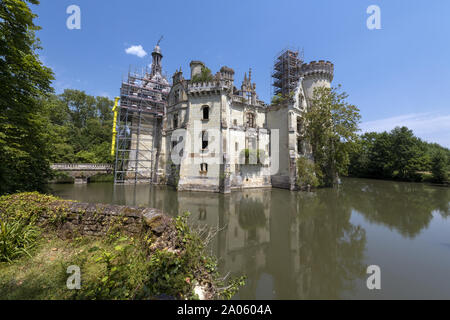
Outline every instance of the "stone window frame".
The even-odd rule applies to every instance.
[[[201,133],[201,139],[202,147],[202,151],[206,151],[208,150],[209,142],[208,136],[208,132],[207,130],[203,130]]]
[[[199,173],[202,175],[206,175],[208,172],[208,164],[206,163],[201,163],[200,165],[200,169]]]
[[[256,118],[257,120],[256,112],[250,111],[249,111],[245,113],[245,121],[246,127],[251,128],[255,128],[257,127]]]
[[[202,117],[202,121],[209,121],[210,119],[211,111],[211,107],[208,105],[204,105],[201,107]],[[205,119],[205,109],[207,112],[207,116]]]

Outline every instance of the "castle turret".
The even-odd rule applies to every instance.
[[[303,64],[301,67],[301,75],[303,78],[303,86],[307,99],[312,100],[314,92],[314,88],[319,87],[330,87],[334,76],[334,66],[332,62],[321,60],[319,61],[313,61],[307,64]]]
[[[160,75],[162,72],[162,67],[161,62],[163,55],[161,54],[161,50],[159,46],[160,45],[156,45],[152,53],[152,58],[151,75],[153,76],[159,73]]]
[[[235,73],[233,69],[226,66],[222,66],[220,70],[221,77],[226,80],[228,80],[232,82],[234,81],[234,75]]]
[[[205,66],[203,62],[199,61],[191,61],[190,65],[191,71],[191,78],[192,80],[195,75],[200,75],[202,71],[202,67],[203,69]]]

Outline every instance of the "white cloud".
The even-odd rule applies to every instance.
[[[430,113],[412,113],[378,120],[365,122],[360,125],[362,132],[367,132],[374,131],[378,132],[389,131],[398,126],[405,126],[412,130],[415,135],[429,142],[436,142],[446,147],[450,147],[450,114]]]
[[[125,52],[128,54],[135,55],[141,58],[145,57],[147,54],[147,52],[143,49],[142,45],[135,45],[126,49]]]

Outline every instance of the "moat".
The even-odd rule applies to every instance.
[[[174,216],[185,211],[190,211],[192,224],[207,224],[221,230],[210,247],[219,260],[221,270],[225,275],[228,271],[233,275],[247,274],[247,283],[235,298],[242,299],[404,299],[428,298],[450,299],[450,188],[421,184],[359,179],[344,179],[342,186],[337,189],[321,189],[313,193],[292,192],[281,189],[258,189],[232,193],[227,195],[213,193],[177,192],[171,188],[142,185],[116,186],[106,183],[96,183],[84,185],[52,185],[55,194],[63,198],[83,201],[154,207]],[[381,290],[367,290],[367,265],[378,265],[381,269]]]

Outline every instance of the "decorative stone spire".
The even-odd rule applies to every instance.
[[[152,53],[152,58],[151,75],[153,76],[157,74],[162,74],[162,67],[161,62],[163,55],[161,54],[161,50],[159,46],[159,44],[157,44],[154,49]]]

